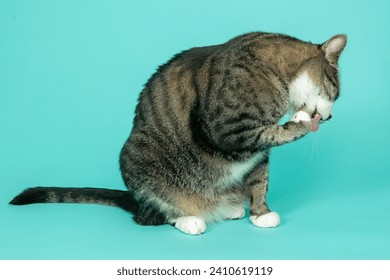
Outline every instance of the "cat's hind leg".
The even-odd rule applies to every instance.
[[[206,223],[204,219],[200,217],[194,216],[183,216],[183,217],[176,218],[174,222],[174,226],[181,231],[187,234],[192,235],[199,235],[205,232],[206,228]]]
[[[224,218],[228,220],[235,220],[242,219],[245,215],[245,208],[242,206],[237,206],[235,207],[229,208],[224,212],[225,216]]]
[[[221,196],[216,199],[217,201],[214,208],[209,210],[208,214],[205,214],[206,220],[211,222],[225,220],[235,220],[242,219],[245,215],[245,205],[247,198],[247,191],[245,187],[241,186],[237,186]]]
[[[144,202],[138,206],[133,218],[138,224],[143,225],[157,225],[170,224],[174,226],[181,231],[187,234],[192,235],[198,235],[204,233],[206,229],[206,224],[205,220],[201,217],[195,216],[179,216],[181,211],[177,209],[174,212],[174,207],[170,207],[170,212],[167,206],[168,204],[165,205],[165,208],[150,202]]]
[[[245,208],[240,205],[233,205],[223,204],[218,207],[212,211],[202,217],[200,216],[183,216],[170,221],[176,228],[185,233],[191,235],[198,235],[204,233],[206,230],[206,221],[211,222],[221,220],[234,220],[243,218],[245,215]]]

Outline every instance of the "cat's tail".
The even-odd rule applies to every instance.
[[[51,187],[33,187],[25,190],[15,197],[10,203],[13,205],[23,205],[37,203],[72,203],[95,204],[114,206],[118,207],[126,211],[134,213],[137,204],[130,191],[126,191],[100,188],[73,188]]]

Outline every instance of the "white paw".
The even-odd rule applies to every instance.
[[[230,212],[226,213],[226,218],[232,220],[238,219],[242,219],[245,215],[245,211],[244,207],[238,207],[230,210]]]
[[[206,225],[205,221],[201,218],[194,216],[185,216],[177,219],[175,223],[175,227],[181,231],[187,234],[192,235],[198,235],[204,233],[206,229]]]
[[[295,122],[296,123],[301,122],[299,121],[307,122],[311,122],[311,118],[308,113],[307,113],[303,111],[299,111],[295,113],[290,120],[291,121]]]
[[[264,228],[277,227],[280,223],[280,219],[279,215],[275,212],[269,212],[269,213],[259,216],[251,216],[250,219],[254,225],[260,227]]]

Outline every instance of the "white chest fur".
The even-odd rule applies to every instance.
[[[259,152],[248,159],[244,161],[240,161],[230,164],[226,171],[226,174],[222,181],[222,185],[226,187],[232,186],[233,184],[237,184],[242,183],[243,180],[246,175],[255,168],[256,164],[258,164],[264,157],[264,153]]]

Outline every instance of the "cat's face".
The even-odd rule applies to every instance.
[[[339,80],[338,69],[336,65],[327,64],[327,61],[322,63],[319,75],[319,81],[318,85],[319,89],[319,99],[315,109],[321,116],[323,121],[328,120],[332,117],[332,110],[334,102],[338,99],[340,92],[340,85]]]
[[[303,69],[291,83],[289,88],[290,96],[290,109],[292,113],[302,110],[306,112],[313,117],[317,114],[320,114],[322,122],[323,121],[330,119],[332,115],[333,105],[337,97],[336,97],[338,89],[326,81],[320,82],[321,79],[316,79],[310,70],[311,69]]]
[[[317,57],[310,60],[304,64],[293,79],[289,87],[290,97],[290,108],[294,113],[298,110],[303,110],[310,114],[313,118],[318,113],[321,117],[321,121],[329,120],[332,116],[334,102],[338,99],[340,92],[340,86],[337,61],[346,44],[346,35],[336,35],[321,46],[322,53]]]

